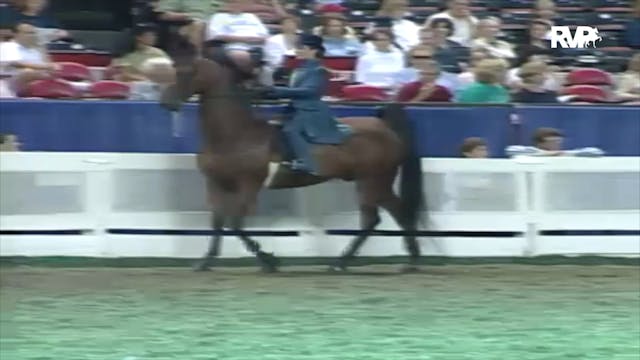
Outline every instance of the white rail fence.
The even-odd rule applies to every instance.
[[[208,239],[204,231],[209,229],[209,214],[203,179],[196,169],[194,155],[98,153],[47,153],[26,152],[0,154],[0,256],[178,257],[198,257],[206,248]],[[430,212],[429,230],[457,233],[420,237],[424,254],[452,256],[528,256],[548,254],[596,254],[638,256],[640,250],[640,157],[616,158],[548,158],[467,160],[463,159],[423,159],[424,179]],[[262,194],[257,213],[248,224],[250,229],[274,231],[292,231],[298,234],[268,234],[258,238],[265,248],[283,256],[308,257],[337,256],[351,237],[327,234],[323,230],[358,230],[359,217],[353,184],[337,181],[303,189],[269,190]],[[375,236],[364,247],[362,254],[372,256],[401,255],[405,253],[399,237]],[[238,241],[229,237],[223,245],[223,257],[242,257],[248,254]],[[379,230],[399,230],[385,213]],[[464,232],[488,232],[482,237],[466,237]],[[600,230],[617,230],[617,233],[591,233]],[[574,235],[563,234],[565,230],[572,230]],[[508,237],[500,233],[515,233]]]

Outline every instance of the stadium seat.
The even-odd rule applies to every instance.
[[[568,86],[577,85],[613,85],[612,77],[608,73],[596,68],[584,68],[582,69],[577,69],[572,71],[567,75],[566,82]]]
[[[57,77],[65,80],[72,81],[92,81],[91,70],[86,66],[78,63],[68,62],[62,62],[57,64],[60,67],[56,74]]]
[[[125,99],[129,98],[130,92],[130,86],[126,83],[115,81],[105,80],[94,83],[89,89],[87,97],[93,98],[108,99]]]
[[[350,85],[346,86],[342,89],[344,98],[345,100],[358,101],[384,101],[389,99],[385,89],[373,86],[367,85]]]
[[[595,85],[575,85],[564,89],[563,92],[564,95],[573,95],[577,96],[571,101],[601,102],[605,102],[607,98],[606,91]]]
[[[78,98],[78,93],[69,82],[59,79],[46,79],[44,80],[40,80],[34,81],[28,84],[26,89],[19,95],[22,97],[32,97],[56,99],[69,98]]]

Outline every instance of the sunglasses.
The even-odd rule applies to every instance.
[[[420,55],[415,55],[411,57],[414,59],[430,59],[434,58],[432,56]]]

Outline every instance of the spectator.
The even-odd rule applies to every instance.
[[[294,17],[285,17],[281,22],[281,33],[268,38],[265,44],[264,50],[266,63],[263,69],[261,82],[266,85],[271,85],[275,77],[281,77],[277,74],[283,75],[285,63],[287,56],[295,56],[299,38],[299,19]]]
[[[544,84],[546,80],[547,66],[544,62],[529,62],[521,67],[519,70],[519,75],[522,80],[522,86],[520,90],[513,95],[513,101],[519,103],[558,103],[557,96],[555,92],[545,89]]]
[[[457,43],[447,38],[453,34],[453,24],[447,19],[435,19],[431,24],[432,28],[425,28],[421,29],[421,44],[430,46],[435,49],[434,57],[438,62],[445,72],[457,73],[461,72],[460,63],[461,59],[465,61],[469,56],[469,52],[467,48],[461,46]]]
[[[355,78],[357,82],[365,84],[387,88],[393,88],[396,83],[397,75],[404,68],[405,60],[403,54],[392,49],[392,32],[383,30],[376,30],[373,34],[374,49],[359,57],[356,64],[355,73]]]
[[[463,72],[458,75],[458,85],[463,88],[471,84],[475,81],[475,77],[474,72],[478,65],[482,61],[490,58],[489,54],[487,49],[482,48],[471,50],[469,59],[470,65],[467,71]]]
[[[37,80],[48,78],[57,70],[57,66],[51,62],[45,50],[39,45],[38,41],[36,28],[30,24],[20,23],[15,26],[14,31],[15,36],[13,41],[3,42],[0,51],[0,65],[4,77],[10,77],[9,83],[9,88],[13,93],[20,94],[30,82]]]
[[[518,56],[518,60],[517,62],[518,66],[523,64],[528,61],[529,57],[534,54],[540,54],[540,51],[544,51],[551,56],[551,52],[549,43],[546,39],[547,34],[551,29],[550,25],[545,20],[536,19],[531,22],[528,29],[528,34],[529,38],[528,42],[517,47],[516,52]]]
[[[19,141],[17,136],[12,134],[0,134],[0,152],[11,152],[20,151],[21,144]]]
[[[392,30],[396,44],[404,51],[407,51],[411,48],[419,44],[419,35],[420,27],[413,22],[404,18],[407,13],[408,0],[383,0],[382,5],[377,14],[380,17],[387,17],[391,19],[392,23]]]
[[[69,33],[61,28],[58,22],[46,12],[47,0],[20,0],[15,2],[15,7],[9,9],[7,15],[9,19],[3,20],[11,24],[16,24],[20,23],[29,24],[36,28],[38,37],[40,44],[45,44],[48,42],[69,37]]]
[[[636,0],[632,7],[632,19],[625,25],[624,36],[624,41],[627,46],[636,49],[640,49],[640,1]]]
[[[425,23],[427,27],[436,19],[444,18],[449,20],[453,23],[454,27],[453,35],[448,38],[464,46],[468,46],[475,31],[475,26],[478,20],[473,16],[471,14],[468,0],[448,0],[447,5],[448,9],[443,12],[437,13],[429,17]]]
[[[527,62],[540,62],[546,64],[544,78],[543,88],[548,91],[556,92],[560,90],[562,86],[561,82],[558,80],[553,72],[554,66],[551,66],[551,56],[550,58],[551,51],[548,49],[539,49],[531,52]],[[519,68],[513,68],[507,72],[507,80],[506,82],[509,87],[513,89],[520,89],[522,86],[522,80],[519,74]]]
[[[262,46],[265,42],[269,34],[268,30],[262,22],[256,15],[243,11],[251,1],[245,0],[231,0],[227,6],[228,12],[222,12],[214,14],[209,21],[208,27],[207,40],[219,41],[225,43],[225,47],[229,50],[240,52],[247,52],[253,47]]]
[[[186,37],[200,50],[203,40],[205,28],[205,23],[196,17],[198,13],[202,14],[205,10],[207,14],[213,9],[218,8],[214,1],[203,9],[202,2],[196,1],[190,1],[186,5],[183,0],[178,3],[173,0],[150,0],[146,6],[141,10],[136,22],[137,24],[144,23],[151,23],[157,25],[157,34],[158,38],[156,46],[164,50],[168,49],[169,45],[167,39],[172,26],[179,27],[179,32]],[[185,6],[188,6],[187,11],[191,10],[195,14],[191,15],[184,12],[175,12],[179,7],[181,11],[185,11]]]
[[[475,82],[464,89],[458,94],[457,101],[461,103],[509,103],[509,94],[505,87],[502,86],[506,71],[508,67],[504,61],[500,59],[488,59],[481,62],[474,71]]]
[[[356,30],[346,24],[346,19],[343,13],[348,9],[338,4],[329,4],[323,5],[318,8],[318,12],[322,14],[321,17],[322,24],[317,26],[313,28],[313,34],[318,36],[322,36],[325,32],[324,28],[327,23],[330,19],[339,19],[345,21],[345,27],[346,35],[353,37],[357,36]]]
[[[152,25],[138,25],[134,30],[134,36],[130,47],[130,51],[124,56],[114,60],[111,66],[118,73],[113,77],[117,80],[127,82],[140,81],[146,82],[150,80],[143,66],[148,59],[160,58],[169,59],[168,55],[162,50],[154,46],[157,40],[156,27]]]
[[[253,14],[259,18],[261,22],[272,23],[277,23],[283,18],[289,16],[289,15],[281,4],[279,0],[228,0],[226,5],[221,8],[222,12],[237,13],[248,13]]]
[[[516,58],[512,45],[502,40],[498,40],[497,37],[500,32],[500,23],[498,20],[491,18],[487,18],[478,22],[477,29],[477,36],[471,43],[472,48],[483,48],[487,50],[492,57],[509,60]]]
[[[299,39],[299,19],[292,17],[285,17],[281,22],[281,33],[272,36],[268,38],[265,44],[265,60],[268,67],[275,69],[283,66],[286,56],[294,56]]]
[[[564,136],[560,130],[553,128],[548,128],[544,127],[536,129],[532,138],[533,146],[512,145],[507,147],[505,151],[508,156],[516,156],[520,155],[533,156],[566,156],[589,157],[599,157],[605,154],[601,149],[592,147],[582,148],[568,151],[562,150],[563,146]]]
[[[546,22],[549,27],[549,30],[544,38],[550,39],[550,27],[556,25],[560,25],[560,24],[557,18],[556,5],[552,0],[538,0],[535,6],[535,10],[534,14],[537,19],[541,21]]]
[[[481,138],[477,137],[469,137],[464,140],[460,148],[460,155],[465,158],[475,158],[473,159],[487,158],[489,154],[487,144],[485,140]]]
[[[421,70],[433,60],[435,60],[434,52],[432,47],[424,45],[420,45],[410,50],[407,54],[408,66],[398,73],[397,78],[397,85],[402,85],[413,82],[419,81],[421,77]],[[436,84],[446,88],[451,92],[455,92],[458,87],[457,75],[442,71],[439,65],[439,76],[436,81]]]
[[[374,44],[375,41],[370,41],[374,38],[373,34],[377,31],[383,31],[391,34],[391,51],[403,54],[403,50],[396,42],[394,33],[392,27],[393,23],[391,19],[387,17],[381,17],[376,19],[373,23],[369,25],[369,28],[365,30],[365,32],[369,41],[364,43],[364,52],[367,53],[371,51],[375,51],[376,46]]]
[[[361,54],[362,50],[362,45],[356,37],[350,34],[349,29],[344,19],[336,17],[325,17],[325,22],[321,29],[320,35],[323,39],[323,44],[326,50],[325,55],[329,57],[334,56],[357,56]]]
[[[428,60],[423,64],[421,64],[420,73],[420,80],[406,84],[399,90],[397,97],[397,101],[404,102],[449,102],[452,96],[450,91],[446,88],[436,83],[440,75],[440,70],[437,62],[432,60]]]
[[[619,78],[618,83],[618,92],[619,96],[628,100],[640,100],[640,53],[636,53],[630,60],[628,64],[628,68],[626,72]]]

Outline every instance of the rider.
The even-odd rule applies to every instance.
[[[302,35],[299,46],[296,52],[297,57],[303,60],[299,67],[292,73],[288,87],[276,87],[268,88],[265,95],[272,98],[287,98],[292,100],[286,112],[293,115],[284,123],[283,130],[285,135],[297,158],[290,164],[292,169],[317,174],[318,170],[311,152],[311,144],[341,144],[347,135],[341,130],[328,105],[321,99],[325,92],[328,79],[328,71],[320,64],[325,50],[322,43],[322,38],[314,35]]]

